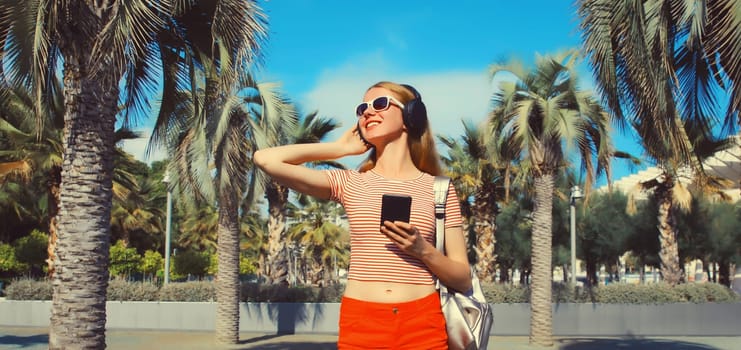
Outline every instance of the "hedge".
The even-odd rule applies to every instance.
[[[716,283],[682,284],[674,287],[661,283],[644,284],[612,284],[585,289],[581,288],[574,290],[561,283],[553,283],[553,303],[652,304],[723,302],[741,302],[741,297],[727,287]],[[153,301],[208,302],[216,300],[215,283],[210,281],[173,282],[163,287],[151,282],[128,281],[120,279],[109,280],[108,293],[108,301]],[[240,302],[339,302],[344,289],[344,285],[332,285],[325,287],[302,286],[292,287],[251,283],[241,283]],[[6,298],[10,300],[51,300],[52,294],[51,282],[47,280],[18,279],[11,282],[5,289]],[[488,302],[495,304],[510,303],[529,303],[530,289],[526,286],[494,284],[483,284],[482,288]]]

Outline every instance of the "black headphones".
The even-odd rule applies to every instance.
[[[407,102],[406,101],[403,111],[403,120],[404,124],[407,128],[409,133],[418,137],[422,133],[427,126],[428,121],[426,108],[418,91],[410,85],[404,84],[399,84],[412,92],[415,98]]]
[[[402,111],[403,122],[406,127],[409,135],[420,136],[426,127],[428,122],[426,108],[418,91],[410,85],[404,84],[399,84],[403,87],[409,90],[415,96],[411,101],[406,102]],[[358,135],[366,145],[372,146],[363,136],[360,127],[360,122],[358,122],[357,131],[358,129]]]

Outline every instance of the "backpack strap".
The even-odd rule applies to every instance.
[[[434,185],[435,220],[435,225],[436,247],[441,253],[445,254],[445,213],[447,197],[450,180],[450,178],[443,176],[435,176]],[[436,289],[440,290],[444,293],[447,293],[447,289],[444,285],[440,283],[439,279],[435,278],[436,282]]]
[[[435,217],[436,227],[436,248],[444,254],[445,250],[444,242],[445,242],[445,208],[450,180],[450,178],[443,176],[436,176],[434,184]]]

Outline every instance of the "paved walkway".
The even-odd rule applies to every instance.
[[[321,334],[269,335],[270,334],[240,333],[240,344],[232,346],[215,346],[213,339],[213,332],[185,332],[108,330],[107,335],[107,348],[113,350],[147,349],[158,350],[221,349],[296,350],[336,350],[336,335]],[[741,350],[741,337],[625,337],[621,338],[615,337],[577,338],[564,337],[556,339],[553,349],[566,350],[607,350],[612,349],[631,350]],[[0,350],[10,349],[39,350],[48,348],[48,330],[44,328],[17,327],[0,327]],[[545,348],[528,345],[528,337],[498,337],[491,337],[488,349],[507,350],[534,350]]]

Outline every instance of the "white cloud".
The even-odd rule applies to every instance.
[[[148,157],[146,157],[146,148],[149,141],[149,137],[152,133],[152,129],[142,129],[134,131],[145,137],[126,140],[122,140],[120,145],[125,152],[133,155],[136,159],[149,164],[155,161],[166,159],[167,155],[165,150],[160,148],[152,151]]]
[[[412,74],[402,71],[387,60],[383,51],[379,50],[356,57],[349,58],[346,63],[340,66],[323,70],[314,86],[302,96],[298,96],[302,110],[306,113],[317,110],[321,116],[332,118],[340,122],[343,126],[328,137],[330,141],[356,122],[354,108],[361,100],[366,89],[378,81],[386,80],[413,85],[420,93],[427,108],[433,133],[456,137],[461,135],[463,131],[462,121],[477,123],[483,121],[489,109],[489,103],[496,84],[489,81],[486,70],[452,70]],[[138,159],[148,163],[166,158],[166,153],[162,149],[152,153],[148,159],[144,155],[151,129],[138,130],[147,137],[123,141],[123,148]]]
[[[299,100],[306,111],[318,110],[320,115],[333,118],[341,122],[344,129],[355,122],[354,108],[361,100],[366,88],[381,80],[388,80],[412,85],[419,91],[427,108],[433,133],[456,137],[462,135],[463,129],[461,120],[477,123],[483,121],[489,109],[489,103],[494,87],[485,71],[477,71],[455,70],[417,74],[399,73],[384,60],[382,54],[376,54],[356,63],[350,63],[334,69],[325,70],[314,87]]]

